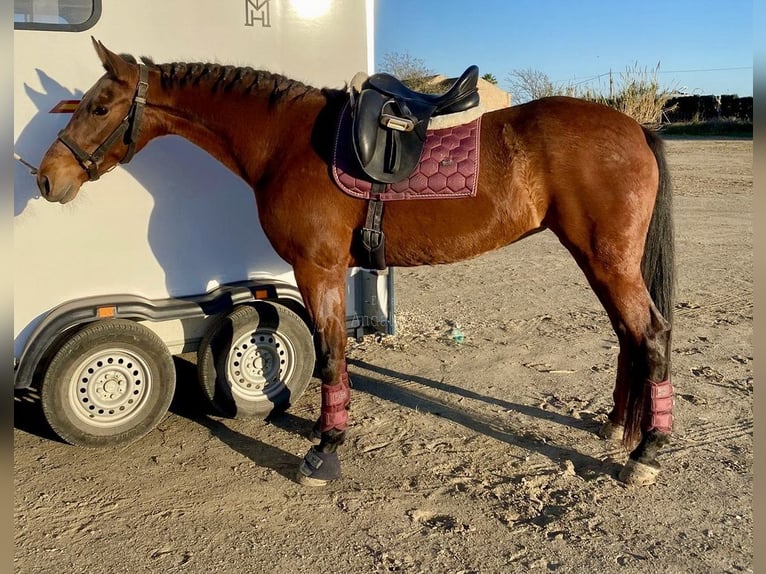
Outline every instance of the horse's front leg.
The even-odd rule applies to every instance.
[[[322,437],[319,445],[312,447],[301,462],[297,477],[301,485],[322,486],[340,477],[341,469],[337,449],[344,441],[349,420],[350,383],[345,360],[345,349],[347,336],[345,317],[346,302],[345,295],[346,265],[340,265],[327,269],[308,263],[294,263],[295,276],[305,304],[314,322],[318,356],[317,363],[322,382],[321,395],[322,404],[318,427]]]

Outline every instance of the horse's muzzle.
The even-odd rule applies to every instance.
[[[50,202],[65,204],[74,199],[80,186],[71,182],[64,186],[54,186],[50,178],[42,173],[38,173],[36,180],[37,185],[41,195],[45,199]]]
[[[48,177],[41,173],[37,173],[36,182],[39,190],[41,194],[45,199],[49,199],[50,193],[50,183]]]

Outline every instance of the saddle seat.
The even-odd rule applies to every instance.
[[[477,86],[479,70],[477,66],[472,65],[442,94],[428,94],[414,91],[397,78],[387,73],[379,73],[369,77],[367,81],[368,87],[401,101],[405,101],[412,106],[418,107],[423,106],[434,108],[430,116],[435,116],[464,111],[478,105],[479,97]]]
[[[477,86],[479,69],[474,64],[467,69],[444,94],[427,94],[414,91],[390,74],[381,73],[368,77],[359,86],[355,80],[350,87],[351,139],[359,166],[372,183],[395,183],[405,179],[416,169],[426,138],[428,125],[430,117],[465,111],[480,104]]]

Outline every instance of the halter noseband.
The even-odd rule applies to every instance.
[[[60,131],[57,137],[73,154],[83,168],[88,172],[90,182],[99,179],[98,165],[106,154],[115,144],[119,139],[124,137],[124,142],[128,147],[125,155],[118,163],[126,163],[130,161],[135,153],[136,141],[143,115],[148,87],[148,69],[144,64],[139,64],[139,77],[131,107],[123,120],[97,148],[91,155],[86,152],[68,136],[64,134],[64,130]]]

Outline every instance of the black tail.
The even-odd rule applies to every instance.
[[[642,266],[643,277],[655,305],[667,322],[672,323],[675,284],[674,275],[674,248],[671,183],[664,152],[664,143],[658,135],[644,127],[647,142],[655,156],[659,170],[659,184],[654,209],[646,238]]]
[[[644,254],[641,265],[642,273],[650,295],[657,309],[668,324],[672,323],[674,300],[674,248],[672,206],[672,189],[664,151],[664,144],[661,138],[653,132],[644,128],[646,140],[656,159],[659,170],[659,183],[653,211],[645,242]],[[647,407],[646,384],[648,365],[647,372],[633,370],[628,394],[625,426],[623,440],[626,447],[631,448],[641,438],[641,424]],[[671,338],[668,334],[665,356],[668,376],[670,376],[670,352]]]

